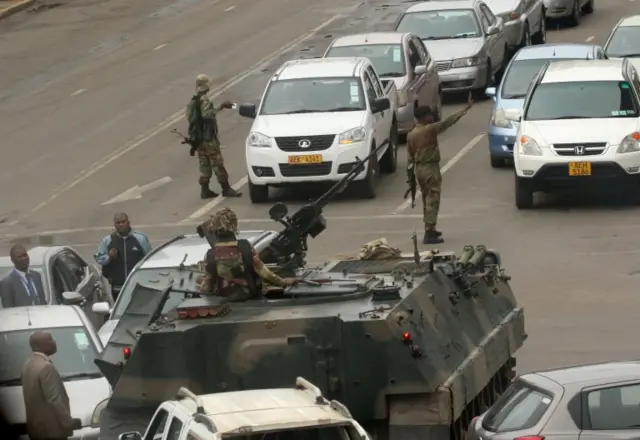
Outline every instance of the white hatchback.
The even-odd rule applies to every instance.
[[[532,208],[534,203],[533,194],[538,191],[548,192],[560,188],[572,187],[601,186],[606,183],[607,187],[618,184],[622,191],[640,189],[640,81],[637,70],[626,60],[566,60],[547,64],[536,77],[528,92],[523,111],[515,109],[505,110],[506,118],[519,125],[514,148],[515,180],[515,204],[520,209]]]

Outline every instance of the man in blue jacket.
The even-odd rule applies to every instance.
[[[148,238],[145,234],[132,230],[127,213],[120,212],[114,215],[114,221],[115,231],[103,238],[94,257],[97,263],[101,265],[103,275],[110,282],[113,299],[115,301],[126,279],[129,274],[140,260],[151,251],[151,246]]]

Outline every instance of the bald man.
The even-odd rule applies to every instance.
[[[2,300],[2,305],[4,308],[37,305],[45,305],[46,303],[42,278],[39,272],[29,270],[30,259],[26,249],[23,245],[17,244],[10,249],[10,256],[11,260],[14,265],[14,269],[0,282],[0,296]]]
[[[60,376],[50,359],[57,351],[57,345],[51,334],[41,331],[37,331],[31,335],[29,342],[33,353],[24,364],[21,377],[26,414],[27,430],[30,440],[62,440],[72,436],[74,430],[82,428],[81,420],[72,418],[70,410],[69,399],[62,380]]]

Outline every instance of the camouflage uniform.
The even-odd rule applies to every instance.
[[[440,203],[442,180],[440,168],[440,154],[438,142],[438,136],[459,120],[469,110],[470,105],[462,110],[453,114],[441,121],[428,124],[417,123],[407,137],[408,164],[414,164],[416,179],[422,194],[423,210],[423,217],[425,232],[424,244],[439,243],[443,242],[440,232],[436,230],[437,221]]]
[[[230,301],[242,301],[250,298],[251,294],[246,279],[239,277],[239,273],[246,274],[249,269],[245,267],[238,243],[235,239],[217,242],[204,258],[208,260],[208,274],[201,286],[202,292],[211,292],[217,295],[228,297]],[[235,237],[238,226],[238,221],[235,212],[229,208],[223,208],[214,214],[211,218],[209,226],[209,231],[215,234],[225,235],[230,234]],[[258,255],[252,247],[252,260],[254,273],[263,281],[276,286],[285,287],[287,282],[267,268]],[[216,275],[212,274],[210,268],[211,263],[215,266]]]
[[[211,86],[211,79],[203,74],[197,76],[196,81],[196,93],[195,98],[199,99],[201,116],[203,120],[207,121],[208,130],[203,130],[202,137],[202,142],[197,148],[200,175],[199,179],[199,183],[201,187],[201,199],[216,197],[219,195],[210,190],[209,186],[211,177],[215,174],[218,182],[222,188],[222,195],[226,197],[237,197],[242,195],[229,186],[229,176],[224,164],[218,137],[217,113],[223,108],[214,106],[207,94]],[[188,121],[191,119],[191,112],[195,111],[190,104],[186,112]],[[189,133],[190,138],[196,138],[193,133]]]

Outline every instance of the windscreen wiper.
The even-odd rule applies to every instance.
[[[4,380],[0,381],[0,386],[10,386],[21,385],[21,378],[14,378],[12,379]]]
[[[61,377],[63,381],[68,380],[90,379],[91,378],[100,378],[104,376],[101,373],[97,372],[93,372],[91,373],[80,373],[65,375],[61,376]]]
[[[379,77],[403,77],[404,75],[403,73],[397,72],[387,72],[379,74]]]
[[[584,116],[569,115],[565,116],[563,116],[552,118],[547,119],[549,120],[553,120],[572,119],[590,119],[590,117]]]
[[[352,111],[360,111],[363,109],[351,107],[337,107],[330,109],[320,111],[323,112],[333,112]]]
[[[306,109],[302,110],[295,110],[283,113],[281,114],[295,114],[310,113],[314,113],[319,111],[317,110],[309,110]]]

